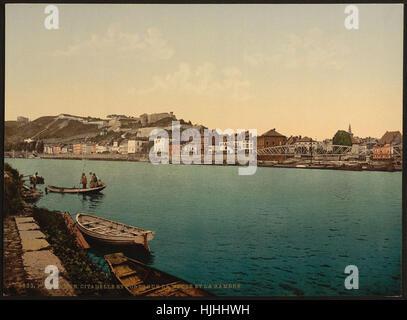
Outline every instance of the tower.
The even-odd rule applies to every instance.
[[[348,132],[351,136],[352,135],[351,124],[349,124]]]

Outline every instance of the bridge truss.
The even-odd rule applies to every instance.
[[[311,147],[309,146],[302,146],[286,145],[270,147],[257,150],[257,155],[288,155],[292,156],[299,155],[306,155],[325,156],[329,156],[348,155],[352,154],[352,146],[334,145],[328,147],[330,148],[325,148],[316,144]],[[366,154],[366,151],[360,149],[359,155]]]

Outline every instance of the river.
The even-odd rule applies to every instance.
[[[273,168],[258,168],[256,174],[251,176],[238,176],[237,166],[159,165],[137,162],[34,159],[4,159],[23,174],[31,174],[36,171],[45,178],[45,184],[68,187],[78,186],[82,172],[95,172],[108,187],[98,196],[89,196],[48,193],[36,205],[54,210],[68,211],[74,218],[77,212],[85,212],[109,219],[155,231],[155,238],[149,242],[152,256],[142,261],[193,283],[210,285],[209,291],[220,296],[360,296],[399,295],[401,288],[402,194],[402,172],[362,172]],[[347,265],[356,265],[359,271],[359,290],[349,290],[344,287],[345,271]],[[120,251],[120,249],[92,246],[88,253],[100,267],[107,270],[102,254]]]

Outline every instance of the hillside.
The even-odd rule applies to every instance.
[[[43,140],[59,138],[65,138],[77,135],[85,134],[91,136],[98,134],[98,129],[97,125],[84,124],[76,120],[58,119],[52,116],[44,116],[28,123],[22,124],[15,121],[5,121],[5,143],[17,143],[29,138],[34,139],[39,139]]]
[[[74,120],[71,115],[65,115],[68,117],[54,116],[47,116],[41,117],[33,121],[26,123],[15,121],[5,121],[5,151],[16,150],[30,150],[34,147],[35,143],[29,147],[24,139],[31,139],[36,142],[49,143],[71,143],[80,140],[87,140],[95,143],[108,142],[123,139],[122,135],[126,133],[135,135],[138,130],[145,126],[131,118],[125,119],[121,119],[114,124],[110,125],[102,129],[98,127],[98,124],[91,124],[85,123],[79,120]],[[153,123],[149,123],[147,127],[161,127],[163,128],[171,126],[173,119],[172,117],[165,117]],[[192,126],[191,120],[187,122],[180,118],[181,125]],[[94,118],[88,117],[86,120]]]

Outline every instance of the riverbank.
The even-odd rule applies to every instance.
[[[402,166],[397,166],[392,163],[383,161],[379,162],[355,162],[343,161],[327,162],[319,161],[311,163],[310,161],[302,162],[289,163],[285,163],[271,162],[263,161],[258,163],[258,167],[269,167],[284,168],[307,169],[332,170],[357,171],[372,171],[393,172],[402,171]]]
[[[22,177],[18,171],[5,164],[5,203],[3,219],[4,230],[3,279],[3,289],[5,296],[117,296],[123,294],[123,288],[116,286],[113,278],[99,270],[97,265],[92,262],[83,249],[79,247],[75,236],[68,228],[61,212],[36,207],[34,203],[38,198],[40,194],[38,190],[32,189],[27,190],[22,183]],[[50,289],[45,284],[47,278],[50,274],[45,271],[48,266],[56,266],[58,270],[58,287]]]
[[[392,161],[365,161],[345,160],[339,161],[317,160],[303,159],[292,159],[284,161],[258,161],[256,166],[261,167],[291,168],[304,169],[317,169],[334,170],[357,171],[378,171],[389,172],[402,171],[402,165],[393,163]],[[108,161],[119,161],[142,162],[149,162],[149,159],[144,156],[137,155],[115,154],[91,154],[82,156],[71,154],[47,155],[39,155],[38,158],[45,159],[72,160],[85,160]],[[223,164],[217,164],[213,163],[207,165],[226,166],[236,166],[236,164],[226,164],[226,158]],[[205,165],[204,161],[202,159],[202,165]]]
[[[61,214],[57,212],[53,212],[43,208],[39,208],[35,207],[27,207],[16,215],[3,218],[4,230],[4,253],[3,258],[4,272],[3,276],[4,294],[8,296],[117,296],[125,294],[122,287],[115,284],[113,278],[105,274],[90,260],[85,251],[77,248],[75,237],[67,230]],[[56,266],[58,270],[58,289],[46,289],[45,280],[49,274],[43,272],[48,265]]]

